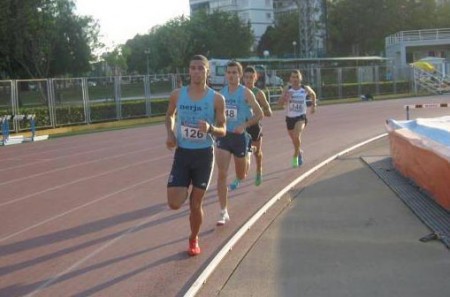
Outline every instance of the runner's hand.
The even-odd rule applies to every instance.
[[[198,127],[201,132],[206,133],[207,133],[210,126],[210,124],[208,122],[200,120],[198,123]]]
[[[241,126],[236,127],[233,132],[237,134],[241,134],[244,133],[245,130],[245,126],[239,125]]]
[[[175,136],[173,132],[171,133],[167,136],[166,145],[167,149],[171,150],[175,148],[177,145],[176,137]]]

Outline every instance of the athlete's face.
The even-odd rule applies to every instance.
[[[255,73],[249,72],[245,72],[243,76],[243,81],[246,87],[251,88],[253,88],[256,82],[257,78],[257,74]]]
[[[226,77],[229,85],[238,85],[240,81],[241,74],[240,74],[238,66],[228,66],[227,68]]]
[[[300,85],[302,78],[302,77],[297,74],[299,73],[291,73],[290,78],[290,84],[295,87],[300,86]]]
[[[189,74],[191,79],[191,83],[198,84],[202,84],[206,83],[206,78],[208,74],[208,66],[204,61],[198,60],[194,60],[190,62],[189,70]]]

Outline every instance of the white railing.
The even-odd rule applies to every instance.
[[[450,39],[450,28],[440,28],[438,29],[426,29],[422,30],[402,31],[389,36],[385,38],[386,45],[390,45],[402,43],[407,42],[427,40],[427,41],[434,40]]]
[[[450,77],[438,71],[430,72],[425,71],[419,68],[413,66],[416,92],[417,92],[417,86],[423,88],[432,93],[437,94],[450,93]]]

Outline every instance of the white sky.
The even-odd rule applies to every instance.
[[[145,34],[153,27],[157,25],[162,25],[171,19],[182,15],[189,16],[189,0],[94,0],[74,0],[76,7],[76,13],[79,15],[88,15],[98,20],[100,27],[100,40],[108,46],[114,46],[125,43],[128,39],[132,39],[136,34]]]

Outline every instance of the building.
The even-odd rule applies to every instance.
[[[429,29],[405,31],[398,32],[385,38],[385,47],[386,57],[392,60],[393,65],[398,69],[402,69],[406,67],[411,63],[415,62],[424,58],[430,57],[441,58],[435,60],[442,60],[443,66],[441,72],[449,73],[448,65],[450,64],[450,28],[440,28],[438,29]]]
[[[325,0],[273,0],[274,6],[275,20],[280,19],[287,14],[294,13],[298,13],[299,17],[299,36],[293,41],[294,49],[298,44],[298,51],[295,55],[301,58],[324,57],[326,54],[326,49],[327,29],[326,24],[327,6]]]
[[[257,43],[265,32],[268,26],[272,26],[274,23],[274,19],[273,0],[190,0],[190,7],[191,15],[195,14],[196,11],[201,10],[205,10],[208,12],[212,12],[216,10],[219,10],[231,12],[236,12],[242,21],[250,23],[255,37],[255,42]]]
[[[236,12],[242,20],[251,24],[255,37],[255,44],[257,44],[262,36],[266,31],[267,27],[272,26],[277,22],[275,21],[287,14],[299,12],[299,36],[293,40],[293,44],[296,56],[308,58],[325,56],[326,52],[326,0],[190,0],[190,5],[191,15],[200,10],[204,10],[211,12],[215,10],[219,10]]]

